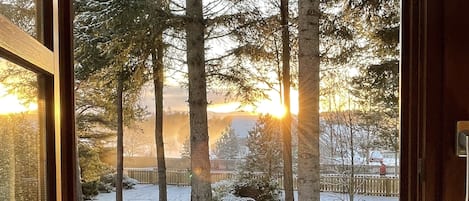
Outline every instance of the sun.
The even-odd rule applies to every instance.
[[[271,115],[276,118],[280,119],[284,117],[286,113],[286,109],[285,108],[280,102],[269,100],[259,100],[255,105],[257,106],[248,105],[244,105],[244,106],[239,102],[234,102],[218,104],[209,105],[207,109],[207,111],[211,112],[220,113],[228,113],[240,111],[247,112],[254,114],[267,114]]]
[[[4,114],[19,113],[26,111],[27,109],[25,106],[21,105],[17,97],[13,95],[5,95],[7,96],[0,97],[0,114]]]
[[[286,109],[284,105],[279,102],[275,101],[267,100],[263,100],[259,102],[257,107],[254,109],[255,113],[262,114],[269,114],[276,118],[281,119],[286,115]]]
[[[255,110],[256,113],[265,114],[269,114],[279,119],[284,118],[287,112],[286,108],[281,101],[278,92],[274,91],[271,91],[267,94],[269,95],[269,99],[259,101],[256,105],[258,106]],[[294,89],[290,89],[290,110],[291,114],[298,114],[298,91]]]
[[[29,103],[27,106],[23,105],[16,95],[12,94],[8,94],[6,89],[5,89],[3,85],[0,84],[0,115],[11,114],[24,112],[29,111],[37,110],[37,106],[38,107],[36,103]]]
[[[271,115],[276,118],[280,119],[284,118],[286,114],[286,110],[285,106],[281,103],[280,97],[276,91],[271,91],[266,94],[270,97],[267,99],[259,100],[252,105],[243,105],[239,102],[233,102],[213,104],[209,105],[207,109],[209,112],[222,113],[226,113],[237,112],[242,111],[251,113],[255,115],[258,114],[267,114]],[[290,110],[293,115],[298,114],[298,91],[293,89],[292,89],[290,94],[291,102],[290,106]]]

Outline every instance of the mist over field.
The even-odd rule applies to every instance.
[[[163,124],[163,132],[165,147],[165,156],[173,158],[179,158],[184,141],[188,140],[190,131],[189,124],[189,117],[187,112],[165,112]],[[131,128],[126,129],[124,137],[124,144],[127,156],[156,156],[154,133],[154,126],[155,116],[153,115],[145,120],[137,123]],[[210,147],[214,147],[215,143],[220,137],[223,131],[230,126],[234,129],[235,133],[241,138],[246,138],[250,129],[254,126],[257,119],[257,116],[245,113],[210,113],[208,121],[209,135],[209,141]]]

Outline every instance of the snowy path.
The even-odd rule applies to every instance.
[[[124,192],[124,201],[158,201],[158,186],[149,184],[141,185],[136,185],[136,189],[126,190]],[[168,186],[168,200],[173,201],[190,201],[190,187],[186,187]],[[397,201],[400,200],[396,197],[387,197],[365,196],[357,195],[354,201]],[[343,194],[327,193],[321,193],[321,201],[341,201],[346,200],[347,196]],[[103,201],[115,201],[115,192],[110,193],[102,193],[97,196],[94,200]],[[295,197],[298,195],[295,191]]]

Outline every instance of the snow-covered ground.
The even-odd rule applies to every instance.
[[[135,189],[125,190],[124,193],[124,201],[158,201],[158,186],[149,184],[140,184],[135,186]],[[168,200],[173,201],[190,201],[190,187],[168,186]],[[397,201],[400,200],[396,197],[386,197],[368,196],[356,195],[355,201]],[[343,194],[329,193],[321,193],[321,201],[343,201],[347,200],[347,196]],[[103,201],[115,201],[115,192],[110,193],[102,193],[97,196],[94,200]],[[297,192],[295,192],[295,197],[297,197]]]

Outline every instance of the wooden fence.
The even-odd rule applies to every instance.
[[[126,169],[125,172],[128,176],[137,180],[142,184],[157,184],[158,182],[157,171],[152,169]],[[167,185],[171,185],[190,186],[190,172],[187,170],[167,170],[166,173],[167,181]],[[220,181],[234,178],[235,174],[228,172],[211,172],[211,182],[214,183]]]
[[[393,176],[356,175],[353,179],[349,175],[327,174],[321,174],[320,189],[323,192],[348,193],[353,192],[357,194],[380,196],[399,196],[399,177]],[[157,171],[152,169],[126,169],[125,171],[129,177],[136,179],[142,184],[157,184],[158,180],[157,175]],[[190,172],[186,170],[168,170],[166,175],[167,177],[167,184],[169,185],[190,186]],[[211,182],[214,183],[223,180],[232,179],[235,177],[235,173],[231,172],[211,172]],[[275,178],[280,187],[283,187],[283,178],[281,175]],[[294,189],[297,189],[297,178],[294,176]]]
[[[320,184],[321,191],[326,192],[346,193],[355,192],[356,194],[360,194],[378,196],[399,196],[399,178],[394,176],[384,176],[362,175],[358,175],[353,178],[348,175],[321,175],[321,180]]]

